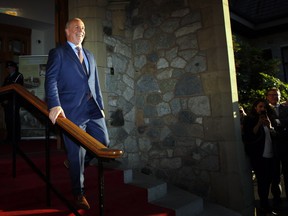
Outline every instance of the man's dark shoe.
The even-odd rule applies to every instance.
[[[278,211],[280,210],[282,205],[282,201],[280,197],[279,199],[273,199],[273,210]]]
[[[271,216],[278,216],[279,214],[279,212],[275,210],[270,207],[264,207],[263,209],[263,207],[259,209],[260,211],[260,213]]]
[[[270,213],[270,215],[274,216],[278,216],[279,214],[279,212],[275,210],[272,210]]]
[[[76,204],[78,208],[86,210],[90,209],[90,206],[84,195],[79,195],[74,197],[75,201]]]

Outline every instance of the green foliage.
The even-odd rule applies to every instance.
[[[280,80],[281,79],[276,78],[276,74],[279,73],[279,69],[280,61],[277,59],[264,59],[262,50],[252,46],[248,43],[233,35],[233,41],[235,60],[237,80],[239,103],[243,106],[245,110],[249,109],[250,105],[258,98],[265,98],[265,94],[268,89],[272,87],[276,87],[280,89],[281,94],[281,98],[284,102],[284,100],[288,99],[288,85]]]
[[[280,90],[281,94],[281,99],[282,101],[286,101],[288,98],[288,84],[287,84],[283,82],[279,79],[275,77],[264,73],[260,73],[262,77],[263,82],[263,86],[267,91],[267,89],[272,87],[276,87]]]

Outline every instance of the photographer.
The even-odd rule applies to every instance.
[[[253,169],[256,176],[258,188],[258,193],[260,200],[260,211],[266,214],[270,214],[277,215],[272,209],[269,203],[268,199],[270,187],[272,181],[273,165],[273,161],[274,153],[272,143],[272,138],[275,134],[274,128],[272,126],[270,119],[270,107],[265,99],[257,99],[253,104],[251,110],[245,118],[243,124],[243,140],[245,147],[246,152],[249,157],[252,169]]]

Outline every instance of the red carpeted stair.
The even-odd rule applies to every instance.
[[[39,176],[32,171],[32,170],[21,157],[17,156],[17,175],[15,179],[12,176],[12,147],[6,144],[0,144],[0,216],[16,216],[25,215],[34,216],[38,215],[49,216],[57,216],[74,215],[56,196],[52,191],[51,194],[51,206],[47,208],[46,201],[46,186]],[[175,212],[169,209],[163,208],[147,203],[147,190],[123,183],[123,173],[121,170],[105,169],[104,173],[105,183],[105,190],[104,194],[105,204],[104,216],[175,216]],[[64,150],[57,150],[56,143],[51,143],[51,176],[52,184],[72,203],[72,195],[70,189],[70,181],[67,170],[62,163],[66,159]],[[98,177],[98,171],[97,167],[87,167],[85,173],[85,180],[86,196],[91,206],[91,210],[79,210],[78,212],[84,216],[99,216]],[[45,164],[44,141],[22,141],[20,144],[21,147],[45,174]]]

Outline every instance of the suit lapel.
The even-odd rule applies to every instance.
[[[65,48],[67,51],[67,56],[68,54],[71,58],[72,59],[75,61],[79,68],[79,70],[83,71],[83,72],[86,76],[86,72],[83,67],[84,66],[80,63],[79,59],[72,48],[67,42]],[[86,51],[85,54],[86,56]],[[89,65],[89,60],[88,63]],[[84,52],[84,49],[83,50]]]
[[[79,67],[81,65],[79,60],[75,54],[75,53],[71,46],[67,43],[66,44],[65,48],[67,52],[66,52],[71,58],[72,59],[78,64],[79,64]]]

